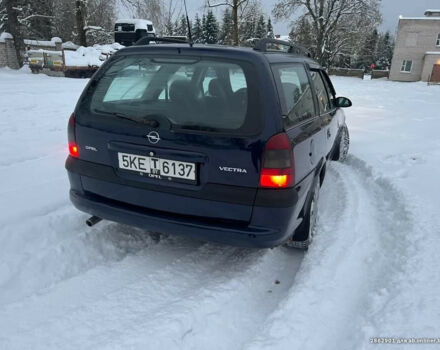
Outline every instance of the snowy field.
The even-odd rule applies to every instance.
[[[65,170],[67,121],[86,81],[33,75],[24,70],[18,72],[0,69],[0,349],[249,349],[347,349],[404,348],[433,349],[440,345],[370,345],[370,337],[416,338],[440,338],[440,136],[440,86],[429,87],[423,83],[402,83],[341,78],[333,78],[338,95],[351,98],[355,106],[346,111],[352,141],[351,154],[346,164],[332,163],[328,170],[320,200],[320,222],[316,240],[307,253],[281,247],[270,250],[253,250],[203,243],[179,237],[151,235],[144,231],[108,222],[89,228],[83,223],[88,216],[75,210],[68,200],[68,182]]]

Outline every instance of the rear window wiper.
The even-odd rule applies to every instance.
[[[94,112],[104,114],[115,116],[115,117],[132,121],[133,122],[140,122],[138,119],[130,117],[120,113],[116,112],[111,112],[97,109],[93,109]]]
[[[129,120],[133,122],[142,124],[155,128],[159,126],[159,122],[157,120],[153,119],[145,119],[149,117],[148,116],[137,118],[128,116],[124,114],[117,112],[112,112],[96,109],[94,109],[94,112],[110,115],[117,117],[117,118]]]

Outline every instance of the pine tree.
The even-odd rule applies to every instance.
[[[221,29],[219,37],[219,43],[225,45],[232,45],[233,43],[233,22],[232,15],[231,11],[227,8],[226,8],[223,14],[222,26]]]
[[[209,8],[221,6],[225,6],[231,10],[232,24],[232,29],[233,45],[238,46],[240,42],[240,29],[241,25],[238,23],[242,22],[244,16],[242,15],[247,12],[249,8],[253,8],[260,5],[260,0],[224,0],[219,3],[211,5],[209,0],[206,0],[207,4]]]
[[[246,16],[248,17],[242,19],[242,24],[241,22],[239,33],[240,31],[240,41],[241,43],[245,43],[249,40],[256,37],[255,36],[256,22],[256,18],[253,16]]]
[[[206,43],[205,26],[206,28],[206,14],[204,13],[202,17],[202,30],[201,41],[202,43]]]
[[[178,23],[175,29],[175,35],[182,36],[186,36],[188,35],[187,24],[186,16],[182,14]]]
[[[174,28],[172,35],[178,35],[177,33],[179,29],[179,22],[177,18],[174,22],[173,28]]]
[[[271,18],[269,17],[268,19],[266,31],[267,34],[265,35],[269,38],[273,38],[275,37],[273,27],[271,22]]]
[[[389,32],[384,33],[386,34],[380,34],[377,45],[377,56],[376,65],[378,69],[388,70],[391,65],[391,63],[393,52],[393,41]]]
[[[266,29],[266,25],[263,14],[262,16],[261,14],[256,25],[255,32],[255,38],[265,38],[267,35]]]
[[[359,53],[359,57],[358,59],[357,66],[362,69],[368,69],[372,64],[376,62],[377,54],[378,33],[375,28],[371,33],[366,36],[364,44],[361,49]]]
[[[214,44],[218,42],[219,30],[219,28],[217,20],[215,16],[211,10],[209,10],[206,16],[205,23],[203,29],[204,35],[204,41],[208,44]]]
[[[202,43],[203,41],[203,29],[201,20],[198,14],[199,13],[196,13],[193,26],[192,27],[192,34],[194,43]]]
[[[302,17],[294,26],[289,34],[290,39],[294,42],[303,46],[309,49],[313,46],[314,40],[312,36],[312,27],[309,21],[306,17]]]
[[[164,33],[166,36],[170,36],[174,35],[175,28],[171,18],[169,17],[166,22],[164,26]]]

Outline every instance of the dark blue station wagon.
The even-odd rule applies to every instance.
[[[341,107],[349,107],[352,103],[344,97],[336,98],[335,91],[325,71],[297,47],[289,43],[263,38],[254,49],[217,46],[178,44],[161,44],[139,45],[121,50],[109,59],[96,73],[85,88],[70,119],[68,128],[69,156],[66,162],[71,188],[70,198],[76,208],[92,215],[87,224],[92,225],[104,219],[144,228],[151,231],[190,236],[198,239],[251,247],[272,247],[282,244],[305,249],[311,242],[316,226],[318,194],[329,160],[345,160],[350,140]]]

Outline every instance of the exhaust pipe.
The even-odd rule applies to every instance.
[[[96,216],[93,216],[91,217],[90,218],[86,220],[86,224],[90,227],[91,227],[98,223],[103,219]]]

